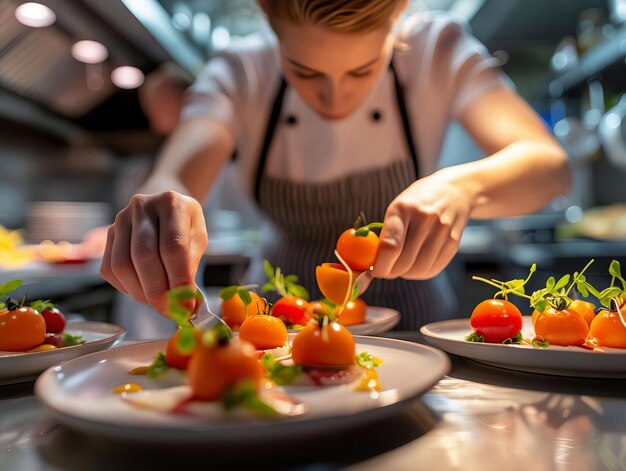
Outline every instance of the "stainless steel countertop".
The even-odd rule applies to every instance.
[[[626,470],[626,380],[583,379],[522,373],[495,368],[452,356],[452,371],[420,399],[382,421],[356,427],[349,432],[330,432],[314,442],[300,443],[293,441],[269,443],[254,447],[185,449],[130,444],[76,432],[59,424],[49,417],[33,395],[32,383],[0,387],[0,470],[120,470],[190,468],[196,469],[202,464],[213,469],[310,469],[401,470],[405,469],[468,470]],[[397,332],[388,336],[421,342],[419,334]]]

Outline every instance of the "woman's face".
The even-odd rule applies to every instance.
[[[275,26],[280,42],[280,52],[283,71],[285,78],[307,104],[325,119],[336,120],[344,118],[353,112],[366,98],[374,86],[382,71],[387,68],[393,45],[393,37],[387,27],[369,33],[355,34],[338,33],[311,25],[297,25],[287,21],[277,21]]]

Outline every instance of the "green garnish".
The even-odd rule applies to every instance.
[[[375,222],[356,228],[355,237],[367,237],[367,236],[372,229],[382,228],[383,227],[383,223],[379,222]]]
[[[244,304],[244,308],[247,314],[248,307],[252,302],[252,298],[249,292],[250,289],[253,289],[259,287],[256,285],[234,285],[223,288],[219,293],[219,296],[223,301],[227,301],[236,295],[241,299]]]
[[[536,337],[532,339],[531,344],[534,346],[542,348],[547,348],[550,344],[549,342],[544,340],[541,336],[537,336]]]
[[[3,298],[18,288],[23,284],[22,280],[16,279],[18,280],[13,280],[6,283],[0,285],[0,298]],[[2,309],[6,308],[6,303],[0,303],[0,308]]]
[[[503,344],[521,344],[523,337],[521,333],[522,332],[517,332],[512,338],[508,338],[501,342]]]
[[[372,369],[377,367],[383,363],[379,358],[375,357],[367,352],[362,352],[356,356],[356,363],[360,366],[366,369]]]
[[[486,283],[499,289],[500,290],[495,293],[494,298],[501,296],[503,299],[508,300],[508,294],[512,294],[520,296],[525,296],[525,289],[524,287],[528,282],[536,270],[536,264],[534,263],[530,266],[528,278],[524,279],[517,279],[506,281],[502,281],[494,279],[488,280],[482,277],[477,276],[473,276],[472,279]]]
[[[170,318],[180,327],[187,327],[191,326],[189,319],[193,313],[183,305],[183,302],[194,300],[203,300],[202,296],[197,289],[187,286],[182,286],[167,291],[166,295],[168,303],[167,306],[167,312]]]
[[[232,338],[232,334],[230,330],[227,326],[222,323],[218,323],[213,327],[209,330],[205,331],[202,336],[202,344],[207,347],[218,346],[225,346],[229,344]]]
[[[609,274],[612,276],[610,286],[600,292],[587,282],[584,286],[602,305],[610,311],[615,310],[620,307],[623,301],[622,300],[626,298],[626,281],[622,276],[620,262],[613,259],[609,267]],[[617,280],[621,283],[622,287],[616,286],[614,285]],[[612,302],[616,304],[612,306]]]
[[[36,310],[41,313],[45,310],[51,309],[55,309],[55,305],[49,300],[35,300],[30,303],[30,307]]]
[[[253,381],[243,380],[225,392],[222,397],[222,403],[224,412],[227,416],[235,407],[240,406],[250,411],[256,416],[260,418],[277,418],[281,416],[277,411],[260,399],[256,391],[256,386]]]
[[[149,379],[156,379],[164,374],[170,367],[168,366],[164,352],[158,350],[156,357],[153,361],[149,366],[147,370],[146,375]]]
[[[66,332],[65,332],[61,335],[63,335],[64,345],[66,347],[80,345],[81,345],[87,342],[86,341],[82,336],[78,335],[73,335]]]
[[[302,367],[297,365],[291,366],[285,365],[278,361],[269,353],[265,353],[261,359],[261,363],[266,369],[268,378],[275,382],[277,384],[282,386],[291,384],[302,372]]]
[[[477,333],[473,332],[468,335],[465,338],[466,341],[480,343],[484,343],[484,336],[476,334]]]
[[[295,275],[285,275],[281,273],[280,267],[274,268],[268,260],[264,260],[264,269],[269,281],[263,285],[262,292],[265,293],[272,291],[276,292],[282,297],[293,296],[301,298],[307,301],[310,299],[309,292],[302,286],[297,283],[299,278]]]

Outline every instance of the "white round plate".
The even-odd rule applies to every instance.
[[[78,322],[68,322],[64,331],[73,335],[80,335],[86,340],[85,344],[57,349],[49,351],[28,353],[0,351],[0,385],[24,382],[34,380],[39,373],[60,362],[70,360],[91,353],[106,349],[122,340],[126,332],[125,328],[112,324],[100,322],[82,321]]]
[[[549,346],[545,349],[528,345],[507,345],[469,342],[463,339],[472,331],[468,318],[431,323],[419,329],[429,343],[447,352],[498,367],[521,371],[565,376],[611,378],[626,378],[626,349],[614,349],[602,347],[600,351],[591,351],[576,347]],[[531,316],[524,316],[522,333],[525,338],[534,338]]]
[[[353,335],[374,335],[384,333],[394,328],[400,319],[400,315],[398,311],[384,307],[380,307],[368,306],[366,314],[365,322],[361,324],[357,324],[346,326],[346,327]]]
[[[384,363],[378,369],[382,387],[380,392],[357,392],[349,385],[318,387],[289,386],[284,388],[287,393],[309,406],[309,411],[300,417],[272,421],[250,420],[211,420],[206,418],[169,414],[134,407],[111,392],[115,386],[130,382],[137,383],[148,389],[156,389],[165,386],[144,376],[128,375],[130,369],[151,363],[157,350],[165,349],[166,341],[150,342],[117,348],[75,359],[49,369],[40,376],[35,386],[36,395],[62,422],[79,429],[121,438],[144,441],[194,443],[248,443],[255,440],[264,440],[322,433],[385,416],[401,405],[428,391],[450,368],[449,359],[443,352],[426,346],[392,339],[356,337],[357,353],[365,351],[382,359]]]

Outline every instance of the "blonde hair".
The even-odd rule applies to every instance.
[[[308,24],[325,28],[342,33],[364,33],[373,31],[382,27],[391,26],[400,12],[400,7],[406,0],[265,0],[264,2],[269,21],[275,29],[273,19],[285,19],[297,24]]]

